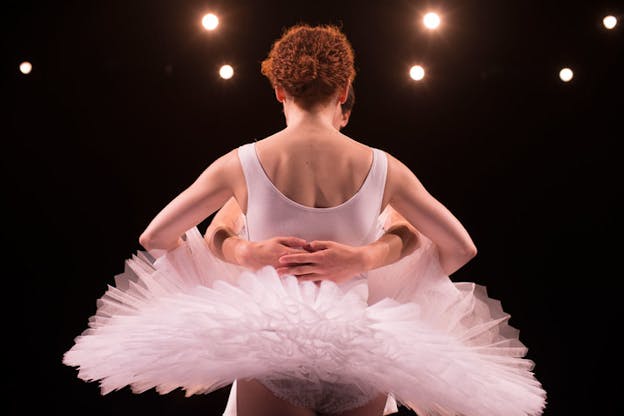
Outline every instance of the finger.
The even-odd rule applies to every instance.
[[[314,263],[315,258],[316,256],[312,253],[305,252],[301,253],[296,253],[286,254],[279,257],[279,264],[297,264],[310,263]]]
[[[290,274],[300,276],[298,275],[303,275],[313,273],[318,273],[319,271],[317,267],[312,265],[297,265],[293,266],[290,266],[284,267],[285,271],[286,274]]]
[[[319,274],[315,273],[310,273],[308,274],[296,275],[298,281],[317,281],[324,280],[323,276]]]
[[[286,267],[277,267],[276,270],[278,274],[278,276],[282,277],[283,276],[291,275],[293,273],[289,273],[288,270],[289,268],[285,266]]]
[[[284,256],[296,255],[309,253],[305,250],[299,248],[285,247],[279,255],[278,259]],[[299,263],[301,262],[296,262]]]
[[[302,247],[306,245],[307,241],[303,239],[296,237],[281,237],[277,240],[282,244],[291,247]]]
[[[294,269],[297,267],[304,266],[302,265],[287,265],[289,266],[284,266],[276,267],[275,270],[277,271],[278,275],[282,277],[285,276],[290,275],[297,276],[297,274]]]
[[[319,241],[312,241],[305,246],[306,250],[315,251],[323,250],[329,248],[331,244],[331,242],[327,241],[323,241],[317,240]]]

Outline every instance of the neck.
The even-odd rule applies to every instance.
[[[312,109],[303,109],[294,103],[293,100],[286,100],[284,103],[284,112],[286,119],[286,124],[288,129],[305,127],[309,128],[322,127],[333,129],[334,116],[336,112],[336,106],[341,105],[333,100],[332,99],[329,103],[317,106]]]

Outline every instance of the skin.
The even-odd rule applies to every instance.
[[[255,270],[267,265],[275,267],[280,275],[293,274],[303,280],[332,280],[338,283],[369,270],[395,262],[418,248],[418,232],[399,214],[388,206],[389,215],[384,235],[374,243],[358,247],[342,244],[332,241],[314,241],[308,242],[302,239],[290,236],[282,236],[260,241],[249,241],[238,236],[243,227],[242,212],[233,197],[218,211],[206,232],[205,237],[214,253],[223,260]],[[344,128],[348,123],[352,111],[341,106],[334,116],[332,124],[337,131]]]
[[[336,206],[344,202],[357,191],[368,171],[372,158],[371,149],[343,135],[334,128],[332,123],[337,107],[345,100],[347,85],[325,105],[320,105],[313,110],[302,110],[283,89],[276,87],[276,96],[283,104],[287,122],[286,128],[256,143],[259,158],[275,186],[288,197],[302,205],[324,207]],[[147,250],[172,250],[182,243],[181,236],[185,231],[198,224],[221,207],[233,196],[244,214],[247,206],[247,193],[245,181],[236,148],[216,160],[186,189],[160,211],[140,236],[139,242]],[[435,243],[438,249],[443,270],[449,275],[460,268],[476,255],[477,250],[469,235],[457,218],[428,192],[412,172],[396,158],[388,153],[388,175],[381,209],[389,204],[411,224]],[[325,191],[321,194],[315,191],[317,183],[322,183]]]
[[[284,195],[300,204],[312,207],[329,207],[339,205],[356,193],[367,174],[372,160],[372,149],[338,132],[333,124],[336,112],[347,96],[350,81],[325,102],[312,109],[302,109],[295,99],[279,86],[275,88],[276,97],[283,105],[287,127],[255,144],[260,161],[271,181]],[[236,148],[215,161],[186,189],[160,211],[140,236],[139,242],[147,250],[172,250],[182,243],[181,235],[223,206],[233,197],[243,213],[247,211],[247,188]],[[442,269],[449,275],[460,268],[476,255],[477,250],[468,233],[456,217],[427,191],[415,175],[400,161],[388,154],[388,170],[382,205],[382,210],[389,204],[412,225],[436,244]],[[294,407],[277,398],[255,380],[241,380],[237,403],[239,416],[299,415],[314,416],[314,411]],[[381,394],[364,406],[342,414],[342,416],[382,415],[386,396]],[[297,274],[307,275],[309,270],[297,269]],[[323,192],[318,192],[318,184],[322,184]]]

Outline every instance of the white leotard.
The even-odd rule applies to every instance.
[[[350,199],[337,206],[326,208],[317,208],[305,206],[290,199],[280,192],[270,180],[259,161],[255,148],[255,142],[240,146],[238,153],[246,181],[248,194],[246,220],[247,239],[254,241],[262,240],[277,236],[294,236],[309,240],[329,240],[356,246],[367,244],[375,239],[387,174],[387,159],[385,153],[378,149],[373,149],[373,160],[367,176],[360,188]]]
[[[277,236],[295,236],[308,240],[329,240],[351,245],[364,245],[377,238],[379,218],[387,174],[387,158],[383,151],[373,148],[373,159],[369,172],[359,190],[350,198],[338,206],[326,208],[309,207],[296,202],[285,196],[270,180],[259,160],[254,143],[249,143],[238,148],[238,153],[245,177],[248,195],[247,210],[245,217],[245,235],[248,240],[257,241]],[[236,381],[231,390],[229,399],[223,416],[236,416]],[[397,412],[397,405],[393,397],[389,395],[384,414]],[[336,389],[336,400],[344,400],[343,391]]]

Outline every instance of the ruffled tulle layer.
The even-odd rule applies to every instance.
[[[282,278],[270,267],[252,273],[222,262],[211,254],[197,228],[187,231],[185,244],[155,261],[143,252],[127,261],[126,272],[116,277],[116,282],[98,302],[98,309],[87,329],[64,356],[64,364],[79,367],[79,377],[88,381],[99,380],[103,394],[129,385],[137,393],[153,388],[162,394],[181,387],[188,395],[213,391],[239,379],[256,378],[276,394],[294,404],[329,414],[360,406],[380,393],[389,393],[421,415],[468,415],[491,416],[539,415],[544,407],[545,393],[531,371],[533,362],[522,358],[527,353],[498,302],[488,298],[484,288],[471,283],[453,284],[440,270],[432,243],[425,241],[417,252],[398,263],[344,284],[300,282],[293,276]]]

